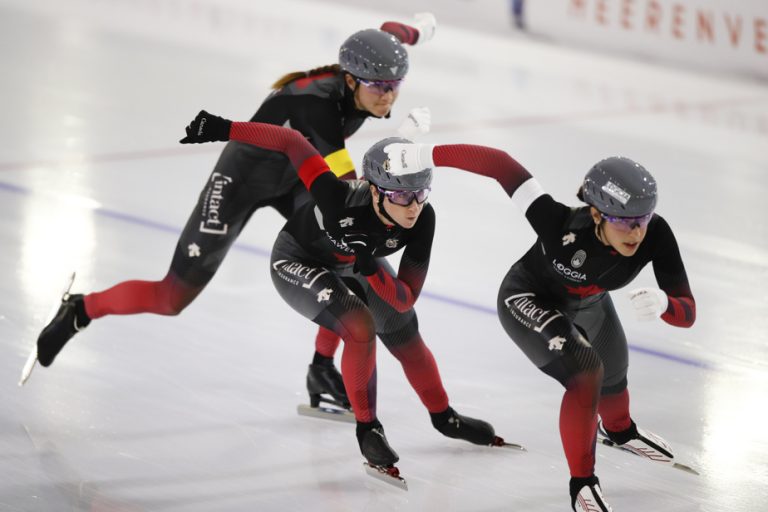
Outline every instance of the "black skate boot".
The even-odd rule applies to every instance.
[[[498,445],[499,442],[503,443],[502,439],[495,435],[495,431],[492,425],[482,420],[472,418],[460,415],[450,407],[446,411],[439,413],[430,413],[433,426],[444,435],[450,438],[465,440],[478,445],[493,446]]]
[[[612,512],[612,509],[603,497],[598,477],[594,476],[580,478],[572,477],[570,481],[570,492],[572,509],[577,512]]]
[[[49,324],[43,329],[37,340],[37,358],[41,365],[45,367],[50,366],[57,355],[68,341],[78,332],[88,326],[91,320],[86,314],[82,294],[73,294],[65,293],[62,297],[61,304],[56,314]]]
[[[386,468],[392,466],[399,460],[399,456],[389,445],[385,436],[383,427],[378,420],[369,423],[357,422],[356,433],[361,452],[371,466],[382,467]]]
[[[345,409],[350,409],[351,407],[341,375],[334,365],[332,358],[318,364],[310,364],[307,376],[307,388],[310,399],[310,407],[317,408],[321,401],[332,404]],[[324,394],[331,398],[320,396]]]
[[[382,426],[378,420],[366,423],[357,422],[356,434],[361,452],[367,461],[364,465],[367,473],[371,476],[407,491],[407,481],[400,476],[399,469],[394,465],[399,459],[397,453],[389,446]]]

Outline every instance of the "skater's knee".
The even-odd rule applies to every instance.
[[[565,384],[567,392],[573,394],[577,399],[580,406],[593,408],[596,407],[599,400],[603,374],[602,367],[597,370],[577,373],[567,380]]]
[[[156,300],[160,307],[159,314],[170,316],[177,316],[190,304],[191,304],[205,286],[193,286],[185,283],[170,273],[161,281],[157,283],[155,290]]]
[[[339,319],[340,333],[342,338],[345,342],[370,344],[374,342],[376,336],[374,320],[367,308],[350,312]]]
[[[599,392],[602,385],[604,373],[603,363],[592,347],[585,347],[577,354],[567,353],[545,365],[540,370],[558,381],[567,389],[577,388],[581,389],[590,389]]]
[[[176,316],[180,314],[186,307],[190,303],[186,302],[186,303],[177,302],[175,303],[166,303],[164,308],[161,314],[168,316]]]
[[[167,293],[162,293],[161,296],[159,313],[166,316],[177,316],[191,303],[194,297],[190,297]]]

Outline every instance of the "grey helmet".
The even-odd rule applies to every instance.
[[[657,201],[657,187],[655,179],[644,167],[629,158],[621,157],[609,157],[595,164],[586,175],[583,184],[582,195],[585,202],[595,207],[599,211],[607,215],[626,217],[636,217],[646,215],[654,211]]]
[[[389,159],[383,148],[392,143],[412,143],[409,139],[398,137],[389,137],[376,143],[368,149],[363,158],[362,170],[364,179],[383,189],[394,190],[414,191],[429,188],[432,181],[432,168],[426,168],[417,172],[398,176],[389,173]]]
[[[341,46],[339,52],[339,63],[342,69],[356,77],[367,80],[396,80],[403,79],[406,75],[409,67],[407,51],[398,39],[393,35],[378,29],[366,29],[357,32],[348,38]]]

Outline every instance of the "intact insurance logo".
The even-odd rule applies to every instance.
[[[226,234],[229,226],[220,219],[220,210],[223,204],[225,188],[233,181],[231,177],[215,172],[211,176],[209,184],[204,196],[204,202],[201,214],[203,218],[200,224],[199,231],[203,233],[222,235]]]
[[[545,326],[555,319],[564,316],[557,310],[544,308],[537,302],[535,294],[531,292],[524,292],[506,297],[504,303],[509,311],[520,323],[536,332],[541,332]]]

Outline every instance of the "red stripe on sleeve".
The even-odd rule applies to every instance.
[[[682,297],[669,297],[669,305],[667,311],[660,317],[666,322],[671,325],[679,327],[690,327],[695,321],[696,312],[695,311],[695,302],[692,298]]]
[[[329,167],[323,157],[317,154],[306,159],[300,166],[298,170],[298,174],[308,191],[317,177],[326,172],[330,172]]]

